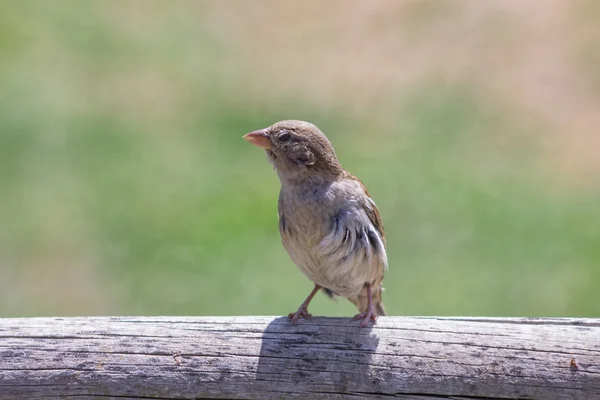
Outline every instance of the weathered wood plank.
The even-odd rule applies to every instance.
[[[374,328],[359,329],[356,323],[344,318],[316,318],[293,327],[285,318],[263,317],[96,317],[90,318],[56,318],[0,319],[0,399],[81,399],[90,398],[177,399],[217,398],[236,399],[277,399],[281,398],[356,399],[395,397],[405,399],[600,399],[600,319],[403,318],[383,317]]]

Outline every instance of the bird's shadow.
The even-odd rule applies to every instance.
[[[255,382],[260,387],[280,390],[283,397],[293,394],[298,395],[306,392],[307,388],[320,393],[326,392],[338,394],[351,393],[365,388],[365,381],[369,381],[377,387],[380,379],[373,369],[373,358],[379,343],[379,337],[372,326],[360,328],[359,323],[348,318],[331,318],[321,317],[310,320],[302,320],[295,326],[286,318],[280,317],[271,321],[263,332]]]

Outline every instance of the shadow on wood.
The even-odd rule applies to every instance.
[[[284,398],[349,399],[394,397],[404,399],[600,399],[600,319],[450,318],[383,317],[376,326],[362,329],[348,318],[316,318],[293,326],[284,318],[262,317],[96,317],[90,318],[44,318],[0,319],[0,399],[59,399],[112,398],[148,399],[279,399]]]
[[[297,326],[292,325],[286,317],[275,319],[268,324],[263,334],[256,376],[256,385],[259,390],[274,390],[273,382],[279,382],[279,389],[281,396],[307,396],[311,394],[338,394],[358,392],[365,387],[365,380],[372,377],[369,371],[372,365],[372,357],[376,353],[380,337],[372,333],[372,326],[360,329],[357,322],[344,324],[327,324],[330,319],[320,318],[311,321],[301,320]],[[294,387],[302,387],[302,391],[294,391]],[[379,381],[376,376],[374,381]]]

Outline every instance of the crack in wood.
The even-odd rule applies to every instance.
[[[552,319],[547,320],[468,318],[412,318],[384,317],[376,327],[361,330],[345,318],[318,318],[292,327],[285,318],[255,317],[138,317],[95,317],[91,318],[54,318],[0,319],[0,399],[15,400],[42,398],[101,398],[170,400],[212,398],[237,399],[276,399],[284,397],[311,398],[376,398],[492,400],[553,399],[600,399],[600,320]],[[570,366],[574,357],[578,368]]]

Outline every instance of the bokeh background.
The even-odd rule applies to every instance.
[[[296,309],[313,286],[293,265],[279,242],[276,207],[279,183],[263,153],[240,138],[244,134],[282,119],[304,119],[317,124],[330,137],[344,166],[363,180],[379,206],[386,227],[390,264],[384,300],[392,315],[597,316],[600,312],[600,45],[600,2],[578,0],[512,1],[284,1],[242,0],[184,1],[0,0],[0,316],[91,315],[200,315],[285,314]],[[333,303],[320,294],[310,309],[316,315],[354,315],[355,309],[343,299]]]

